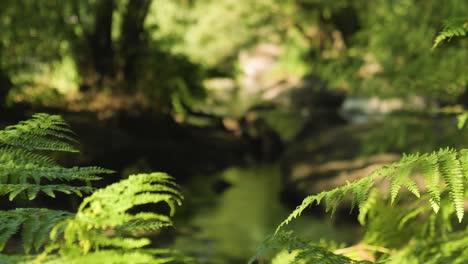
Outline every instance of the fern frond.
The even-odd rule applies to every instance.
[[[133,175],[127,179],[98,190],[82,202],[74,219],[69,219],[56,226],[51,233],[51,238],[59,244],[63,239],[65,244],[61,244],[61,247],[70,249],[78,247],[84,254],[101,247],[128,248],[141,248],[150,242],[144,238],[127,238],[122,236],[129,233],[133,234],[172,225],[170,217],[174,214],[176,207],[180,205],[183,198],[172,177],[164,173],[153,173]],[[137,205],[165,203],[171,210],[167,215],[155,212],[141,212],[133,214],[129,211]]]
[[[24,149],[20,149],[10,146],[11,147],[0,148],[0,195],[9,195],[9,199],[11,200],[24,191],[30,199],[34,199],[39,191],[41,191],[52,197],[55,197],[54,192],[75,193],[81,196],[82,192],[88,193],[93,190],[88,186],[75,187],[62,184],[49,184],[53,181],[71,181],[76,180],[86,182],[100,179],[99,175],[112,173],[112,171],[96,167],[78,167],[66,168],[59,165],[53,160],[46,156],[34,153]]]
[[[6,255],[0,254],[0,263],[3,264],[29,264],[34,262],[35,256],[25,255]]]
[[[43,166],[30,163],[26,164],[16,163],[16,159],[0,165],[0,177],[4,178],[9,175],[9,182],[14,183],[24,183],[32,180],[39,185],[41,179],[52,180],[70,181],[74,180],[87,181],[102,179],[96,175],[103,174],[108,174],[113,172],[110,170],[104,169],[97,167],[77,167],[67,168],[59,166]]]
[[[152,242],[147,238],[141,238],[119,237],[115,237],[103,236],[95,235],[97,236],[93,236],[93,240],[88,246],[90,250],[91,248],[91,243],[97,245],[99,245],[99,248],[113,248],[128,249],[132,249],[130,250],[141,248],[150,244]]]
[[[334,189],[330,191],[326,191],[315,195],[311,195],[307,197],[303,200],[302,204],[297,207],[276,229],[277,234],[281,228],[286,225],[291,221],[301,215],[304,210],[315,203],[318,206],[324,198],[327,203],[327,211],[335,212],[336,209],[344,199],[354,193],[354,199],[360,208],[366,200],[368,195],[369,191],[373,185],[378,174],[382,171],[388,170],[388,168],[383,168],[362,179]]]
[[[427,219],[436,214],[431,214],[431,207],[424,205],[425,201],[422,199],[412,203],[399,203],[398,206],[394,206],[382,199],[376,199],[372,207],[367,211],[364,219],[366,222],[366,230],[362,242],[368,244],[382,246],[388,248],[399,248],[406,244],[412,238],[426,235],[425,228],[426,228],[424,219]],[[439,217],[443,211],[442,209],[438,215]],[[375,193],[375,188],[371,193]]]
[[[23,247],[26,253],[30,253],[33,249],[36,251],[42,247],[48,238],[49,232],[55,224],[73,216],[71,213],[63,211],[52,210],[40,208],[20,208],[15,210],[5,211],[0,211],[0,236],[0,251],[2,251],[6,243],[13,235],[17,233],[19,229],[22,229],[21,234]]]
[[[468,112],[464,111],[466,112],[460,113],[462,114],[457,115],[457,127],[458,129],[462,129],[465,125],[465,124],[468,119]]]
[[[90,253],[86,255],[51,256],[42,260],[41,263],[48,264],[60,264],[65,263],[84,264],[95,263],[118,264],[124,263],[147,264],[185,263],[194,263],[193,259],[182,255],[178,251],[163,249],[137,249],[129,251],[119,250],[104,250]]]
[[[317,246],[309,246],[308,248],[299,252],[291,264],[314,264],[318,263],[329,264],[371,264],[372,262],[367,261],[363,261],[353,260],[347,257],[342,255],[336,254],[321,247]]]
[[[441,43],[446,40],[451,38],[456,37],[466,36],[468,32],[468,19],[453,19],[446,21],[443,30],[439,34],[434,41],[433,48],[436,48]]]
[[[25,193],[28,199],[31,200],[35,199],[38,193],[42,192],[51,197],[55,198],[55,192],[61,192],[67,194],[75,194],[81,197],[85,193],[90,193],[95,189],[90,186],[72,186],[65,184],[38,185],[36,184],[1,184],[0,195],[8,195],[9,200],[11,201],[15,198],[21,193]]]
[[[465,263],[468,258],[468,252],[465,247],[468,243],[468,231],[464,229],[464,231],[452,233],[446,237],[437,237],[434,239],[428,239],[426,238],[418,240],[413,240],[407,247],[391,258],[390,263],[423,263],[427,264],[450,263]]]
[[[5,129],[0,131],[0,145],[14,146],[15,147],[31,151],[38,150],[54,151],[75,152],[79,151],[69,143],[63,141],[66,140],[76,144],[76,140],[71,135],[73,133],[63,119],[57,115],[51,115],[40,113],[41,114],[36,114],[30,119],[19,123],[15,125],[9,126]]]
[[[57,163],[52,159],[46,156],[30,152],[25,150],[12,148],[13,147],[6,147],[4,148],[0,148],[0,164],[4,164],[12,161],[16,164],[21,165],[32,164],[40,166],[57,166]]]
[[[10,201],[22,194],[30,200],[34,199],[41,192],[54,198],[56,192],[62,192],[68,194],[76,194],[80,196],[84,193],[89,193],[94,190],[88,182],[100,179],[99,175],[113,172],[97,167],[78,167],[66,168],[59,165],[54,160],[43,154],[43,150],[74,152],[78,151],[69,143],[77,142],[71,137],[73,133],[61,117],[47,114],[35,114],[32,119],[24,121],[0,131],[0,196],[7,195]],[[8,240],[20,230],[23,242],[23,246],[26,253],[41,248],[48,239],[50,230],[59,222],[72,217],[70,213],[45,209],[29,208],[7,211],[0,211],[0,252]],[[64,183],[55,183],[58,181],[64,182],[79,181],[84,182],[84,186],[74,186]]]
[[[307,241],[301,239],[296,236],[290,231],[280,231],[264,240],[258,249],[256,254],[249,260],[249,264],[250,264],[262,257],[286,248],[290,254],[294,250],[297,254],[292,263],[306,263],[304,264],[312,263],[347,264],[368,264],[368,261],[356,261],[342,255],[336,254],[322,247],[313,244]]]
[[[369,193],[368,197],[365,201],[360,204],[360,211],[358,216],[358,220],[361,225],[365,225],[366,223],[367,215],[372,208],[374,208],[378,201],[378,192],[376,189],[372,189]]]
[[[454,209],[459,222],[463,220],[464,211],[465,187],[468,180],[468,150],[462,150],[458,151],[446,148],[430,154],[419,155],[421,154],[406,155],[399,161],[375,171],[366,177],[335,189],[306,197],[303,201],[278,227],[276,233],[285,225],[298,216],[308,207],[315,204],[319,205],[323,199],[326,203],[326,210],[334,213],[336,209],[345,198],[351,198],[353,202],[359,205],[360,213],[367,212],[369,204],[366,204],[369,192],[375,184],[377,177],[383,177],[391,182],[390,190],[391,202],[393,203],[400,192],[402,187],[404,187],[420,199],[420,193],[423,189],[429,193],[428,201],[436,214],[440,207],[441,197],[442,192],[448,190],[450,201]],[[424,178],[424,182],[425,186],[418,186],[412,176],[420,172]],[[446,187],[441,186],[441,182],[445,183]],[[364,224],[363,215],[360,220]]]
[[[461,165],[456,152],[446,149],[438,156],[440,164],[440,170],[443,178],[449,190],[449,194],[458,218],[460,223],[462,221],[464,213],[464,204],[465,182],[466,180],[463,174]]]
[[[430,201],[431,206],[435,213],[439,212],[440,204],[441,200],[440,199],[442,189],[440,185],[442,178],[438,163],[438,155],[427,155],[427,162],[421,168],[422,175],[424,176],[425,183],[427,187],[427,190],[430,196],[429,203]]]
[[[19,263],[16,258],[11,256],[0,254],[0,263],[5,264],[14,264]]]
[[[394,203],[396,197],[400,190],[403,186],[405,187],[418,198],[421,197],[417,186],[414,180],[409,177],[413,174],[415,168],[418,164],[419,155],[417,154],[415,155],[404,155],[402,159],[397,163],[393,164],[392,171],[383,176],[389,178],[391,183],[390,187],[391,203]]]
[[[153,173],[149,174],[142,174],[132,175],[127,179],[115,184],[113,184],[103,189],[98,190],[84,200],[80,206],[77,215],[90,216],[96,221],[95,228],[108,227],[115,227],[131,220],[145,220],[154,218],[159,221],[163,218],[166,222],[166,216],[159,214],[146,212],[135,215],[131,215],[127,211],[136,206],[146,204],[164,202],[170,207],[170,217],[174,214],[177,206],[180,206],[183,198],[181,194],[176,187],[172,177],[164,173]]]
[[[120,233],[126,234],[124,233],[136,234],[139,232],[148,232],[153,230],[157,230],[166,227],[168,227],[172,225],[168,220],[169,219],[165,216],[160,218],[160,221],[155,221],[152,219],[139,219],[130,221],[123,226],[120,227],[116,230]]]
[[[69,194],[74,193],[80,196],[84,193],[89,193],[94,189],[89,186],[73,186],[66,184],[56,184],[44,183],[43,178],[49,182],[54,180],[67,181],[77,180],[85,182],[102,179],[96,175],[112,173],[112,171],[96,167],[77,167],[67,168],[56,165],[52,165],[53,163],[44,157],[39,156],[35,162],[27,163],[29,158],[33,159],[37,156],[34,154],[27,155],[18,162],[14,159],[0,164],[0,195],[8,195],[11,201],[21,193],[26,193],[29,200],[35,199],[38,192],[43,192],[49,196],[55,197],[54,192],[61,192]],[[23,152],[21,151],[17,152],[13,151],[8,153],[14,153],[9,157],[13,158]],[[6,181],[6,184],[1,183]]]

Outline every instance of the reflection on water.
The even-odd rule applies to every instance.
[[[267,165],[261,165],[250,168],[230,168],[215,176],[219,180],[223,180],[232,185],[220,195],[215,196],[208,194],[209,190],[190,191],[192,196],[187,196],[187,200],[204,199],[199,196],[211,197],[216,201],[206,201],[204,206],[200,203],[195,214],[176,226],[191,226],[195,231],[188,235],[179,235],[176,241],[176,247],[184,251],[195,255],[201,263],[245,263],[254,253],[256,248],[267,235],[272,234],[280,221],[286,217],[290,210],[282,206],[279,201],[279,194],[281,190],[280,174],[277,166]],[[310,217],[304,217],[292,223],[291,227],[295,229],[301,236],[317,240],[324,239],[334,240],[339,242],[348,241],[352,236],[350,231],[339,230],[330,224],[318,219]]]

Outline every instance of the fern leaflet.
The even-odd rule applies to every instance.
[[[51,115],[40,113],[35,115],[30,119],[8,127],[0,132],[0,144],[12,146],[32,151],[38,150],[53,151],[78,152],[78,150],[69,143],[65,142],[64,140],[70,141],[76,144],[76,140],[71,136],[73,133],[63,119],[57,115]]]
[[[185,256],[174,250],[160,249],[144,249],[146,250],[133,249],[132,251],[118,250],[108,250],[93,252],[85,255],[77,256],[49,256],[41,259],[41,263],[50,264],[72,263],[77,264],[99,263],[114,264],[126,263],[145,264],[155,264],[178,263],[194,263],[193,259]]]
[[[342,255],[336,254],[322,247],[312,244],[297,237],[290,231],[281,231],[272,236],[268,237],[261,245],[258,249],[256,255],[249,260],[249,264],[251,264],[263,256],[267,255],[272,252],[287,249],[288,253],[297,252],[297,254],[292,263],[316,263],[339,264],[368,264],[368,261],[356,261]]]
[[[80,196],[84,193],[89,193],[93,190],[87,183],[91,181],[100,179],[99,175],[104,174],[112,173],[112,171],[96,167],[78,167],[66,168],[58,164],[52,159],[42,153],[46,150],[49,151],[59,151],[76,152],[77,150],[71,145],[64,141],[77,142],[71,136],[73,133],[63,119],[59,116],[43,114],[35,114],[33,118],[8,127],[4,130],[0,130],[0,195],[9,195],[10,201],[21,193],[25,193],[28,199],[34,199],[40,191],[54,198],[55,196],[54,192],[75,193]],[[67,184],[54,184],[55,181],[81,181],[86,185],[74,187]]]
[[[183,198],[174,182],[172,177],[164,173],[143,174],[133,175],[127,179],[96,191],[84,200],[80,206],[75,218],[66,220],[56,226],[51,233],[51,238],[55,241],[48,250],[53,252],[58,245],[62,253],[80,251],[84,255],[104,247],[108,248],[137,249],[150,244],[149,239],[133,237],[136,233],[153,230],[172,225],[170,218],[175,212],[176,207],[180,205]],[[156,204],[161,202],[169,206],[170,211],[167,215],[155,212],[141,212],[133,214],[128,211],[136,206],[148,204]]]
[[[67,218],[70,218],[74,215],[68,212],[52,210],[41,208],[20,208],[15,210],[5,211],[0,211],[0,223],[3,223],[0,227],[0,251],[2,251],[7,241],[22,227],[21,235],[24,249],[27,254],[34,249],[36,251],[40,249],[48,239],[49,232],[55,224]]]
[[[341,202],[347,197],[351,197],[354,203],[358,203],[361,214],[367,212],[368,208],[366,203],[370,191],[375,184],[376,180],[379,176],[391,180],[390,194],[392,203],[394,202],[401,188],[404,187],[419,198],[422,190],[429,192],[429,202],[435,212],[439,210],[442,192],[447,190],[457,218],[461,223],[464,213],[464,203],[466,188],[465,188],[468,178],[468,150],[458,151],[446,148],[429,154],[419,155],[421,154],[406,155],[399,161],[375,171],[368,176],[347,185],[338,187],[330,191],[325,191],[318,194],[306,197],[303,201],[277,228],[277,232],[285,225],[298,216],[309,206],[315,204],[319,204],[325,199],[327,211],[332,211],[332,215]],[[411,176],[419,173],[422,174],[424,179],[423,186],[419,186]],[[444,182],[447,188],[444,188],[439,184]],[[365,222],[364,218],[360,216],[361,223]]]
[[[436,48],[438,46],[444,41],[451,38],[456,37],[466,36],[468,32],[468,20],[466,19],[452,19],[447,21],[446,21],[443,29],[436,38],[433,45],[433,48]]]

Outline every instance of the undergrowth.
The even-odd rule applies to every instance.
[[[467,222],[464,217],[468,192],[468,149],[443,148],[432,153],[403,155],[403,159],[381,168],[362,178],[331,190],[308,196],[277,228],[275,233],[264,241],[250,263],[270,260],[274,264],[291,263],[325,263],[329,264],[356,263],[441,263],[468,263],[468,253],[466,249],[468,238]],[[348,248],[335,250],[300,239],[291,231],[284,230],[291,221],[301,215],[308,207],[324,204],[325,210],[333,215],[341,204],[349,201],[352,208],[357,207],[359,212],[358,217],[360,224],[366,227],[364,235],[357,244]],[[468,31],[466,18],[447,21],[443,30],[434,40],[434,48],[453,37],[465,36]],[[462,128],[466,120],[466,113],[458,117],[458,127]]]
[[[0,131],[0,195],[8,197],[10,203],[15,199],[32,200],[43,194],[55,198],[57,192],[81,196],[87,195],[75,213],[43,208],[21,208],[0,211],[0,252],[11,246],[19,233],[24,254],[10,255],[0,254],[0,263],[162,263],[191,262],[188,258],[173,250],[149,247],[152,241],[145,236],[166,227],[172,226],[171,218],[182,201],[183,197],[172,177],[164,173],[133,174],[129,178],[97,190],[92,187],[92,182],[101,179],[101,175],[112,173],[112,171],[98,167],[64,167],[52,158],[54,152],[78,152],[73,132],[59,115],[35,114],[32,118],[6,128]],[[165,203],[171,209],[166,213],[147,211],[132,212],[133,208],[142,205]]]

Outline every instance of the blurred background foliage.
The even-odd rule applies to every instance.
[[[267,42],[279,50],[275,56],[275,65],[269,69],[268,79],[287,80],[293,77],[299,78],[306,74],[312,74],[326,80],[331,88],[356,95],[403,96],[417,94],[451,102],[463,93],[467,82],[466,71],[467,52],[465,40],[453,40],[441,49],[431,50],[433,37],[441,30],[444,20],[449,17],[464,17],[468,11],[468,5],[462,1],[449,2],[404,0],[394,1],[344,1],[299,0],[293,1],[263,0],[222,1],[158,0],[131,1],[125,0],[110,1],[72,0],[37,2],[21,0],[17,1],[2,1],[0,26],[2,31],[0,50],[2,79],[11,81],[17,93],[28,93],[27,87],[43,86],[55,90],[61,95],[90,89],[100,91],[108,89],[144,93],[150,95],[152,107],[159,111],[168,111],[181,106],[191,107],[205,95],[201,81],[215,77],[231,77],[237,82],[245,75],[240,54]],[[13,95],[11,100],[21,100]]]
[[[196,243],[192,253],[207,262],[225,263],[248,259],[260,242],[304,195],[330,188],[364,175],[376,166],[394,161],[403,152],[427,152],[444,146],[463,147],[467,145],[466,129],[457,130],[455,115],[466,110],[468,95],[468,38],[453,38],[432,49],[435,38],[448,18],[467,19],[468,2],[464,0],[441,1],[397,0],[356,1],[348,0],[53,0],[44,1],[2,0],[0,7],[0,123],[11,122],[20,112],[26,115],[40,110],[61,113],[79,133],[85,152],[80,162],[98,164],[119,171],[166,171],[175,176],[187,193],[187,208],[182,210],[179,226],[186,226],[172,243],[188,251]],[[358,238],[359,229],[348,214],[331,223],[315,211],[306,226],[298,222],[297,227],[305,235],[351,244]],[[348,233],[339,228],[344,223],[353,226]],[[239,211],[245,212],[249,217],[236,217]]]

